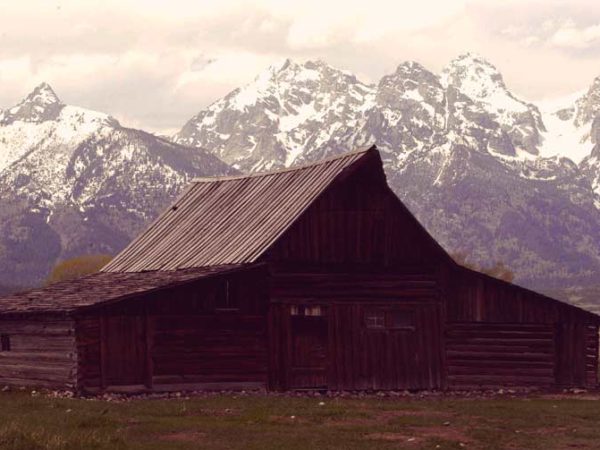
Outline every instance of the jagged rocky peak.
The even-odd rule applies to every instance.
[[[466,53],[455,58],[444,68],[441,78],[443,84],[449,87],[453,87],[477,103],[489,105],[495,111],[515,113],[524,113],[534,109],[533,113],[538,116],[537,109],[513,96],[507,88],[500,72],[495,66],[480,56],[472,53]]]
[[[432,84],[436,83],[439,84],[439,77],[437,76],[422,65],[415,61],[405,61],[398,65],[394,74],[388,75],[388,77],[394,76],[399,78],[412,79],[416,81],[422,81],[426,80]]]
[[[271,66],[264,72],[258,75],[252,84],[259,89],[269,87],[277,87],[285,89],[291,84],[295,87],[302,85],[306,85],[323,89],[334,90],[339,89],[343,91],[346,84],[351,84],[360,83],[354,74],[333,67],[321,60],[308,60],[302,63],[297,62],[290,59],[287,59],[281,63],[275,64]]]
[[[55,92],[49,84],[44,81],[34,88],[34,89],[26,98],[24,102],[34,103],[40,105],[47,105],[61,102]]]
[[[55,120],[64,106],[52,88],[48,83],[43,82],[34,88],[34,90],[15,106],[3,112],[0,118],[0,124],[5,125],[16,121],[31,122],[37,123],[49,120]]]
[[[600,112],[600,76],[595,78],[587,92],[576,101],[577,113],[575,119],[575,123],[577,126],[581,126],[594,120]]]
[[[442,73],[442,80],[448,85],[454,86],[458,88],[474,100],[483,100],[496,90],[507,90],[502,76],[498,69],[492,64],[482,57],[473,53],[466,53],[459,56],[451,61],[444,69]]]
[[[382,77],[379,83],[377,93],[377,100],[379,105],[389,108],[396,108],[406,113],[411,111],[415,113],[414,108],[417,104],[431,115],[436,112],[441,114],[443,108],[445,95],[443,86],[441,85],[439,77],[417,62],[411,61],[407,61],[400,64],[394,73]],[[433,107],[433,112],[430,107],[424,105],[429,105]]]

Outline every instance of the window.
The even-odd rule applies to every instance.
[[[322,311],[321,306],[307,306],[304,311],[304,315],[307,316],[322,316]]]
[[[323,308],[318,305],[310,305],[312,306],[304,305],[292,305],[290,309],[290,314],[293,316],[310,316],[314,317],[323,316]]]
[[[377,311],[375,312],[370,312],[365,315],[365,326],[370,329],[385,329],[385,316],[384,312]]]
[[[386,309],[382,308],[382,309],[371,310],[366,312],[364,318],[364,324],[367,329],[378,330],[415,330],[415,323],[414,312],[410,310],[400,310]]]
[[[1,336],[0,334],[0,350],[4,352],[12,350],[11,349],[10,340],[10,336],[6,334],[2,334]]]
[[[391,311],[389,315],[389,328],[396,329],[415,330],[414,319],[414,315],[412,311],[406,311],[398,310],[396,311]]]
[[[218,288],[216,293],[215,306],[216,311],[227,311],[231,312],[238,311],[239,308],[235,300],[236,296],[232,292],[229,281],[224,281]]]

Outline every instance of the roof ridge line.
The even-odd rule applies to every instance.
[[[372,150],[377,150],[376,145],[370,145],[348,152],[330,157],[314,162],[292,167],[263,172],[226,176],[202,177],[192,178],[191,183],[208,183],[213,182],[237,180],[241,179],[254,178],[273,175],[301,170],[329,163],[341,159],[368,152]]]

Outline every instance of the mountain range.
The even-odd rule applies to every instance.
[[[0,112],[0,285],[28,286],[42,283],[56,261],[84,254],[115,254],[182,189],[192,177],[232,173],[236,171],[202,149],[191,149],[143,131],[122,127],[116,119],[104,114],[63,104],[48,84],[40,84],[18,105]]]
[[[30,284],[40,282],[56,260],[83,253],[115,253],[176,194],[191,177],[276,169],[306,163],[372,143],[381,150],[390,186],[447,251],[467,254],[471,263],[484,266],[501,260],[515,272],[517,282],[541,290],[600,282],[600,76],[587,90],[572,98],[535,105],[512,94],[496,67],[477,55],[467,54],[455,58],[438,74],[415,62],[405,62],[374,84],[362,82],[352,73],[337,69],[321,61],[296,62],[287,60],[269,67],[252,82],[229,93],[195,115],[170,139],[123,127],[111,116],[63,104],[47,84],[40,85],[16,107],[0,112],[0,275],[0,283]]]

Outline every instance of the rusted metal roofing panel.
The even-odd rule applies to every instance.
[[[281,171],[243,176],[201,179],[195,180],[172,206],[165,211],[154,223],[101,270],[105,272],[118,272],[165,271],[197,267],[255,262],[294,222],[338,176],[362,159],[370,152],[377,154],[375,146],[313,164]]]
[[[222,275],[256,266],[257,265],[229,265],[171,271],[137,272],[100,272],[80,278],[53,284],[42,288],[0,297],[0,314],[15,313],[68,312],[104,303],[109,303],[130,296],[173,286],[214,276]]]

